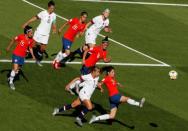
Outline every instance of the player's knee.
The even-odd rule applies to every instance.
[[[86,108],[90,111],[93,109],[92,105],[90,105]]]

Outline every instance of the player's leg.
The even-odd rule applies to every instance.
[[[53,115],[55,115],[62,112],[72,109],[82,104],[81,103],[81,102],[79,98],[78,98],[71,103],[72,104],[67,104],[59,108],[55,108],[52,114]]]
[[[16,75],[17,74],[18,74],[20,66],[18,65],[23,65],[24,63],[24,58],[14,55],[12,57],[12,70],[10,74],[10,76],[8,80],[9,80],[9,85],[12,90],[15,90],[15,87],[13,82]]]
[[[128,104],[136,106],[143,107],[144,101],[145,103],[145,98],[142,98],[140,102],[136,101],[135,100],[130,98],[131,97],[121,96],[120,102],[123,103],[128,103]]]
[[[117,107],[115,107],[110,110],[110,114],[106,114],[102,115],[95,117],[97,116],[92,116],[91,121],[90,119],[89,124],[91,124],[95,122],[100,121],[112,119],[114,119],[116,115],[117,111]]]
[[[81,127],[83,125],[82,120],[83,120],[85,115],[90,111],[93,109],[93,105],[91,101],[88,99],[86,99],[82,101],[82,103],[84,106],[84,107],[80,112],[78,116],[77,118],[76,116],[76,121]]]
[[[61,51],[60,50],[56,57],[53,63],[55,69],[59,69],[59,63],[68,56],[70,55],[70,50],[72,43],[70,40],[63,38],[62,39],[63,47]]]

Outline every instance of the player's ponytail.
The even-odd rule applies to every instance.
[[[101,73],[104,73],[105,72],[107,76],[108,74],[108,73],[115,69],[113,66],[105,66],[101,68]]]

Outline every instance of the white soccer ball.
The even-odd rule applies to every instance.
[[[169,72],[170,79],[173,80],[177,79],[178,73],[174,70],[173,70]]]

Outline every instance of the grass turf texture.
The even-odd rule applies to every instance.
[[[90,18],[97,15],[106,7],[112,8],[111,23],[114,32],[109,36],[115,39],[130,46],[167,63],[173,66],[172,68],[156,67],[124,67],[116,66],[117,74],[117,78],[120,83],[124,84],[126,88],[120,88],[120,92],[137,99],[145,96],[147,101],[143,109],[141,109],[127,105],[121,105],[116,118],[118,121],[111,126],[104,123],[91,125],[85,124],[82,130],[137,130],[145,131],[156,130],[162,131],[165,130],[188,130],[187,122],[188,120],[187,84],[188,73],[187,66],[188,63],[187,58],[188,54],[187,51],[188,31],[187,26],[188,22],[186,17],[188,12],[187,8],[181,7],[132,5],[120,4],[106,4],[82,2],[75,2],[56,0],[57,7],[56,12],[64,17],[69,18],[79,15],[80,10],[88,10]],[[65,103],[69,103],[76,97],[72,97],[64,91],[64,86],[73,78],[79,75],[80,65],[69,65],[60,71],[53,70],[50,65],[45,65],[42,69],[32,64],[26,64],[23,69],[29,80],[29,84],[23,80],[15,83],[17,88],[15,92],[11,91],[7,88],[6,78],[6,74],[0,74],[0,98],[1,102],[0,109],[0,130],[3,131],[13,130],[17,131],[24,130],[64,130],[76,130],[81,129],[74,124],[74,117],[71,117],[72,111],[65,113],[69,116],[64,116],[52,117],[51,113],[54,107],[59,106]],[[40,11],[40,10],[18,0],[13,1],[8,0],[5,2],[1,1],[0,13],[1,21],[0,39],[1,39],[0,49],[2,51],[1,59],[10,58],[10,53],[6,54],[4,50],[11,37],[23,32],[20,27],[26,20]],[[155,62],[112,43],[109,50],[114,62],[154,63]],[[103,95],[97,90],[93,97],[93,101],[98,104],[102,105],[103,108],[108,110],[108,103],[107,92]],[[49,54],[55,53],[61,48],[60,37],[56,36],[51,36],[48,48]],[[174,81],[169,80],[167,73],[172,69],[178,70],[179,76],[178,80]],[[29,0],[45,9],[47,0]],[[5,69],[10,68],[10,64],[0,63],[0,69]],[[84,40],[80,39],[72,46],[76,49]],[[65,22],[58,19],[58,25]],[[88,113],[87,120],[91,117],[92,113]],[[97,111],[92,112],[98,115]],[[99,36],[98,41],[102,40]],[[170,1],[161,1],[165,3]]]

